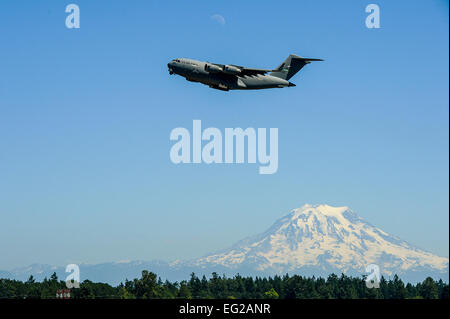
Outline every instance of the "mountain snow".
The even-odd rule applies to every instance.
[[[266,231],[258,235],[244,239],[228,249],[211,254],[190,263],[194,266],[212,268],[217,265],[231,270],[240,268],[253,269],[262,273],[275,274],[292,273],[325,274],[333,272],[361,275],[365,273],[366,266],[370,264],[377,264],[380,268],[383,275],[404,274],[410,272],[428,272],[448,274],[448,258],[440,257],[415,247],[400,239],[387,233],[364,220],[347,207],[334,207],[326,205],[307,205],[293,210],[288,214],[277,221]]]

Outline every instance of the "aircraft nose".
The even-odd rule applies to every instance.
[[[173,75],[171,74],[175,73],[173,71],[173,62],[169,62],[168,64],[169,74]]]

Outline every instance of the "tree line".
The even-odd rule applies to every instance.
[[[429,277],[417,284],[405,283],[396,275],[391,279],[387,280],[382,276],[378,288],[367,288],[364,276],[360,278],[343,275],[339,276],[332,274],[327,278],[317,277],[305,277],[298,275],[289,276],[289,275],[269,277],[245,277],[238,275],[231,278],[213,273],[209,279],[204,276],[200,278],[192,273],[189,280],[185,280],[178,282],[163,281],[155,273],[144,270],[140,279],[127,280],[116,286],[112,286],[106,283],[97,283],[87,280],[80,283],[80,288],[71,290],[71,298],[82,299],[171,299],[175,298],[192,299],[242,299],[353,299],[449,299],[449,285],[440,280],[436,281]],[[23,298],[44,299],[56,298],[57,290],[66,289],[66,283],[58,279],[55,272],[49,279],[45,278],[42,282],[35,281],[32,275],[26,282],[16,280],[0,279],[0,298],[25,299]]]

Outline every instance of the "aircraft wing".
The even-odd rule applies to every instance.
[[[247,68],[242,66],[232,65],[233,66],[241,69],[242,70],[240,75],[252,75],[265,74],[269,72],[271,72],[274,70],[261,69],[251,68]]]
[[[291,60],[296,62],[297,66],[299,66],[293,74],[294,74],[305,65],[313,61],[323,61],[322,59],[310,58],[305,58],[291,54],[288,59],[275,70],[264,69],[248,68],[243,66],[233,65],[234,64],[226,65],[222,64],[212,63],[211,64],[219,68],[218,72],[222,72],[228,74],[243,76],[248,75],[250,76],[255,75],[259,75],[259,74],[263,75],[270,72],[280,73],[281,72],[287,72],[290,66]],[[289,61],[289,65],[285,69],[287,70],[282,70],[285,66],[286,61]],[[227,68],[230,69],[227,73]]]
[[[231,66],[239,69],[242,71],[238,74],[241,75],[252,75],[265,74],[269,72],[273,72],[275,70],[259,69],[253,68],[249,68],[241,66],[231,64],[228,66]],[[218,66],[222,69],[226,66],[223,64],[212,63],[217,66]]]

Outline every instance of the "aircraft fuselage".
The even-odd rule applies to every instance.
[[[242,75],[238,74],[231,74],[207,69],[208,63],[191,59],[175,59],[168,63],[169,74],[176,74],[184,77],[189,81],[202,83],[213,88],[227,91],[230,90],[266,89],[271,88],[281,88],[295,85],[284,79],[269,75],[263,74]]]

